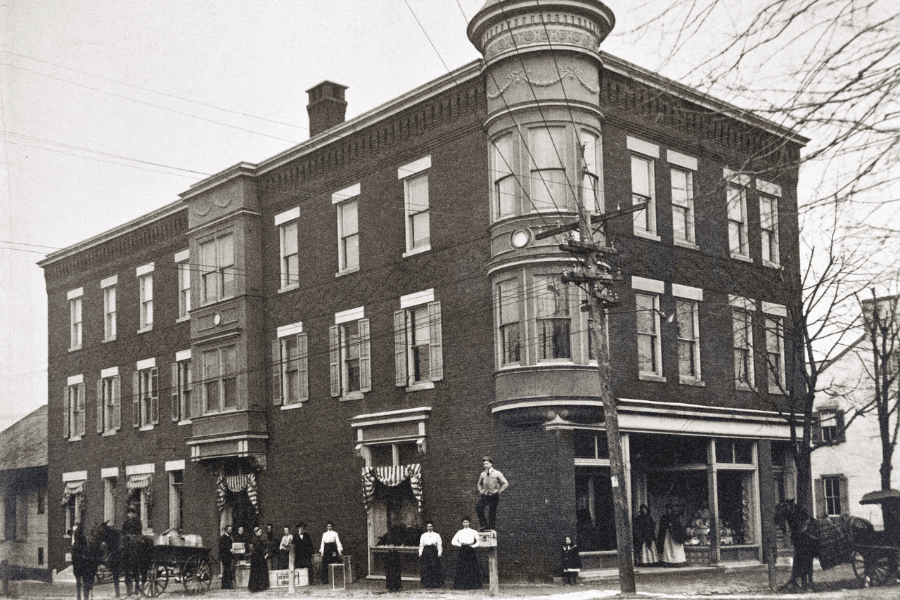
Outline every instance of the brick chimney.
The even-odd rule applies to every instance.
[[[323,132],[345,121],[345,114],[347,103],[344,98],[344,92],[348,87],[325,80],[308,90],[309,99],[307,108],[309,120],[310,137],[314,137]]]

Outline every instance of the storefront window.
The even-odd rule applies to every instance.
[[[598,432],[587,430],[573,430],[574,457],[577,459],[609,459],[607,440],[604,432]]]
[[[748,440],[716,439],[716,463],[745,464],[753,464],[753,442]]]
[[[755,504],[753,490],[753,471],[733,471],[719,470],[717,474],[717,483],[720,535],[719,542],[721,546],[736,545],[746,545],[756,543],[755,536]]]
[[[610,471],[608,467],[576,467],[575,479],[576,499],[576,530],[578,545],[582,551],[616,550],[616,537]]]

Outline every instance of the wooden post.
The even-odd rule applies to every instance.
[[[289,590],[290,595],[295,593],[295,550],[294,545],[292,542],[289,546]]]
[[[499,576],[497,546],[497,534],[495,530],[487,530],[489,531],[479,532],[479,546],[488,548],[489,580],[489,596],[495,596],[499,595]]]

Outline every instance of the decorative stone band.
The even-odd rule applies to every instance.
[[[385,467],[365,467],[362,471],[363,495],[365,509],[369,510],[375,499],[376,481],[388,487],[395,487],[408,479],[417,502],[419,512],[423,512],[423,494],[421,470],[420,464]]]
[[[599,53],[600,38],[595,34],[575,27],[565,27],[555,24],[549,24],[545,26],[540,25],[518,28],[512,32],[506,30],[487,43],[484,55],[486,60],[490,60],[505,52],[517,53],[522,50],[536,45],[543,46],[551,45],[572,46],[594,53]]]
[[[217,505],[220,513],[224,511],[228,492],[235,493],[246,491],[251,503],[258,514],[260,510],[256,477],[256,473],[249,473],[250,474],[224,476],[220,474],[217,478],[216,486],[217,490]]]
[[[561,67],[558,76],[544,81],[536,80],[531,77],[526,69],[514,71],[508,75],[506,80],[499,88],[496,93],[487,92],[487,97],[492,100],[500,97],[512,86],[518,84],[525,83],[537,88],[548,87],[558,84],[566,79],[574,80],[578,82],[584,89],[593,94],[598,94],[600,90],[592,87],[584,80],[580,70],[566,65]]]

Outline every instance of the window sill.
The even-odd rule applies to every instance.
[[[537,366],[566,366],[575,365],[574,361],[570,358],[550,359],[539,359],[537,362]]]
[[[335,274],[335,278],[341,277],[347,275],[359,272],[359,268],[358,266],[353,268],[340,271],[336,273]]]
[[[142,432],[147,431],[152,431],[155,427],[155,425],[145,425],[138,428],[138,430]]]
[[[402,254],[402,257],[405,258],[426,252],[431,250],[430,244],[427,246],[412,249]]]
[[[647,231],[638,229],[634,229],[633,232],[635,237],[638,237],[654,241],[661,241],[660,236],[654,233]]]
[[[178,323],[185,322],[190,320],[190,316],[188,315],[184,315],[186,316],[178,317],[175,322]]]
[[[106,343],[116,341],[116,337],[114,335],[113,337],[105,338],[102,341],[102,343]]]
[[[674,239],[673,242],[675,246],[678,246],[683,248],[695,250],[699,250],[699,246],[695,243],[684,240]]]
[[[296,404],[284,405],[280,406],[280,410],[284,411],[285,410],[290,410],[302,408],[302,403],[294,403]]]
[[[286,286],[279,288],[278,292],[279,294],[288,292],[299,289],[299,282],[297,283]]]
[[[68,349],[69,352],[77,351],[82,349],[82,346],[80,345],[76,346],[73,346]]]
[[[178,427],[179,426],[190,425],[192,424],[192,421],[188,419],[189,420],[181,420],[177,422]]]
[[[736,388],[735,388],[737,391],[754,392],[755,390],[753,386],[745,383],[736,383]]]
[[[112,430],[106,431],[102,433],[102,437],[109,437],[115,435],[117,432],[118,431],[114,429]]]
[[[69,437],[68,440],[70,442],[77,442],[82,440],[82,437],[80,436],[76,436],[78,437]]]
[[[363,392],[358,391],[354,392],[346,392],[341,395],[340,398],[341,401],[360,400],[364,398]]]
[[[434,389],[435,385],[433,381],[427,381],[415,383],[406,387],[406,392],[412,392],[431,389]]]
[[[729,255],[732,259],[741,261],[746,262],[751,264],[754,262],[753,259],[748,256],[734,253],[733,252]]]
[[[782,387],[776,386],[769,386],[768,391],[769,394],[782,395],[786,395],[786,393],[783,389]]]
[[[660,376],[653,373],[639,373],[638,380],[646,381],[650,381],[664,383],[668,381],[664,376]]]
[[[150,326],[143,327],[136,331],[139,334],[147,332],[152,331],[153,328],[151,324]]]
[[[781,264],[779,263],[771,262],[766,260],[762,260],[763,267],[764,266],[770,268],[781,270],[783,268]]]
[[[699,387],[705,387],[705,382],[701,379],[689,377],[679,376],[679,383],[683,385],[687,385]]]

